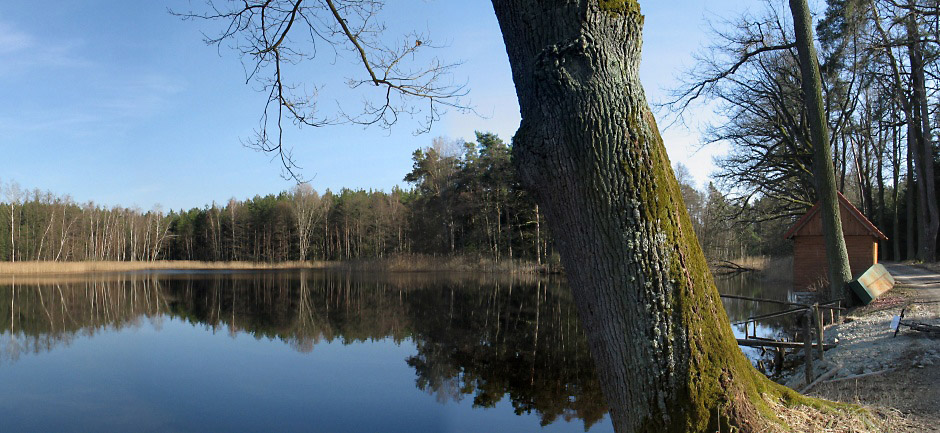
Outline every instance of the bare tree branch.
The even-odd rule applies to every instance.
[[[376,20],[384,2],[377,0],[206,0],[206,12],[169,12],[185,20],[199,20],[222,24],[212,36],[204,35],[204,42],[221,50],[224,46],[240,55],[245,71],[246,83],[257,82],[267,98],[254,136],[242,142],[245,146],[270,154],[281,162],[285,177],[303,181],[285,135],[286,121],[297,127],[317,127],[347,123],[391,128],[404,116],[419,117],[417,132],[427,132],[447,109],[474,112],[466,100],[468,88],[452,80],[452,72],[460,63],[445,63],[434,57],[427,57],[426,51],[442,47],[432,43],[428,36],[416,33],[406,34],[399,43],[388,45],[382,42],[387,27]],[[385,88],[379,92],[364,92],[360,107],[353,110],[340,100],[335,101],[335,110],[326,113],[319,111],[320,92],[326,80],[321,78],[320,85],[308,91],[287,77],[298,74],[299,65],[310,65],[317,56],[317,46],[324,44],[333,49],[334,63],[344,51],[353,53],[366,78],[346,77],[345,84],[354,90],[366,83]]]

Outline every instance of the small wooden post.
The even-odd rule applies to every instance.
[[[824,344],[823,346],[824,336],[823,332],[824,328],[823,325],[822,316],[820,315],[819,306],[818,304],[814,304],[813,309],[813,316],[816,327],[817,335],[817,341],[819,357],[820,361],[824,359]]]
[[[803,337],[804,341],[805,369],[805,385],[809,385],[813,380],[813,359],[811,327],[812,319],[812,309],[807,309],[804,314],[804,333]]]
[[[783,366],[785,349],[781,347],[776,349],[775,353],[774,364],[775,375],[781,374]]]

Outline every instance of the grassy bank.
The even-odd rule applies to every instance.
[[[158,270],[267,270],[322,269],[379,272],[468,272],[534,274],[547,272],[546,268],[527,261],[509,260],[496,261],[490,259],[467,257],[440,257],[417,255],[399,255],[385,258],[344,261],[315,261],[301,262],[297,261],[272,263],[266,262],[242,262],[160,261],[123,261],[67,262],[32,261],[24,262],[0,262],[0,275],[30,276],[35,275],[66,275]]]

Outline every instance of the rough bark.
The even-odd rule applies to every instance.
[[[915,253],[910,256],[912,258],[916,257],[922,260],[927,240],[927,223],[928,217],[927,208],[925,205],[927,199],[926,194],[926,185],[924,181],[924,165],[923,156],[919,149],[920,138],[921,130],[920,132],[919,110],[913,110],[913,114],[907,123],[909,152],[913,163],[915,178],[915,189],[911,190],[916,198],[916,215],[915,213],[916,221],[914,225],[916,229],[916,240],[917,248]]]
[[[513,142],[513,160],[524,185],[533,193],[556,241],[609,405],[615,429],[622,432],[680,432],[730,431],[731,425],[743,431],[762,431],[772,415],[762,415],[761,392],[786,393],[754,370],[738,348],[683,203],[655,121],[649,109],[638,76],[643,18],[636,1],[560,0],[493,0],[512,68],[522,120]]]
[[[914,178],[914,155],[912,143],[913,141],[913,134],[908,121],[907,166],[907,174],[906,195],[907,211],[906,215],[907,231],[906,254],[905,259],[912,260],[916,257],[916,246],[918,239],[915,235],[916,207],[917,206],[915,196],[916,192],[919,188],[917,185],[917,179]]]
[[[796,43],[801,69],[801,83],[813,150],[813,171],[817,194],[820,202],[820,212],[829,273],[830,299],[846,298],[851,299],[846,292],[846,284],[852,278],[842,227],[831,152],[829,145],[829,134],[824,111],[819,68],[812,31],[812,21],[806,0],[789,0],[790,7],[793,17]]]
[[[924,64],[919,32],[913,16],[908,20],[908,50],[911,67],[911,106],[913,117],[912,127],[915,133],[914,137],[916,141],[914,149],[916,167],[918,175],[919,197],[921,201],[920,214],[923,218],[919,225],[923,230],[919,232],[920,241],[919,245],[918,258],[925,261],[932,262],[936,261],[936,243],[940,218],[936,196],[933,163],[933,154],[929,111],[927,105]]]
[[[899,128],[896,126],[892,128],[892,193],[893,197],[892,216],[892,260],[897,261],[901,260],[899,217],[900,197],[899,189],[900,173],[900,149]]]
[[[879,227],[885,227],[888,218],[887,216],[886,199],[885,180],[883,174],[885,151],[887,137],[882,135],[881,129],[879,127],[879,140],[875,155],[876,169],[875,173],[878,190],[878,219]],[[879,255],[882,260],[887,256],[886,248],[879,247]]]

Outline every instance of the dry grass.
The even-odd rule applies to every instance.
[[[140,261],[123,262],[111,261],[89,262],[53,262],[31,261],[29,262],[0,262],[0,275],[30,275],[53,274],[77,274],[155,270],[248,270],[316,268],[325,267],[330,262],[293,262],[271,263],[247,262],[210,262],[188,261],[156,261],[152,262]]]
[[[856,379],[821,384],[813,392],[814,396],[831,400],[855,404],[866,408],[880,419],[884,427],[882,431],[900,432],[907,433],[937,431],[937,426],[933,425],[938,418],[940,410],[935,403],[940,392],[935,385],[940,378],[940,373],[928,369],[913,371],[903,369],[898,371]]]
[[[493,259],[459,256],[396,255],[385,258],[343,262],[338,264],[338,268],[361,271],[414,272],[473,272],[496,273],[527,274],[542,273],[546,270],[532,262],[516,260],[503,260],[498,262]]]
[[[780,257],[760,256],[750,256],[726,261],[732,263],[727,268],[733,271],[736,268],[740,270],[746,270],[759,272],[761,278],[766,281],[771,281],[777,283],[787,283],[792,281],[793,256]],[[722,264],[712,264],[716,268],[720,268]]]
[[[766,265],[761,272],[761,278],[766,281],[770,281],[789,284],[792,282],[793,270],[793,256],[786,256],[784,257],[774,257],[768,259]]]
[[[848,405],[841,405],[834,407],[817,407],[799,404],[795,405],[789,405],[784,402],[775,399],[765,398],[766,403],[778,418],[793,432],[816,433],[885,433],[889,432],[904,433],[910,433],[923,431],[921,425],[906,419],[896,411],[886,412]]]
[[[940,380],[940,369],[936,368],[936,340],[918,334],[903,350],[891,366],[895,370],[881,374],[865,376],[853,379],[822,383],[814,389],[813,395],[821,398],[864,406],[887,420],[892,432],[915,432],[940,431],[940,426],[935,424],[940,417]]]
[[[771,260],[768,256],[749,256],[733,260],[732,262],[742,267],[750,269],[758,270],[762,270],[766,269]]]
[[[438,257],[418,255],[397,255],[386,258],[340,262],[336,261],[284,262],[275,263],[253,262],[156,261],[152,262],[141,261],[125,262],[112,261],[90,262],[0,262],[0,276],[68,275],[159,270],[277,270],[300,269],[330,269],[387,272],[469,272],[531,274],[543,272],[545,270],[530,262],[505,260],[497,262],[489,259],[461,257]]]

